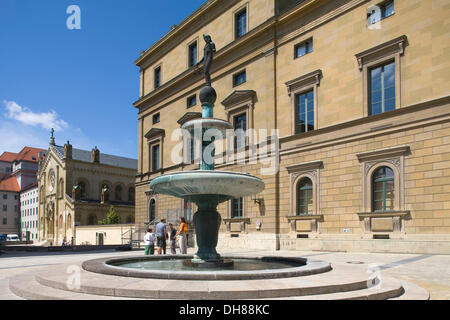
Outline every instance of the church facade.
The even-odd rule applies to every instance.
[[[135,193],[134,181],[136,172],[136,160],[127,158],[104,154],[96,148],[90,151],[73,148],[69,142],[63,146],[56,145],[53,135],[48,150],[44,159],[39,162],[38,178],[39,206],[39,240],[48,244],[61,245],[63,241],[79,245],[76,236],[76,227],[98,225],[101,220],[105,219],[110,207],[114,206],[116,212],[120,218],[120,223],[134,223]]]
[[[235,143],[244,145],[244,153],[233,153],[240,161],[218,163],[216,170],[246,172],[261,178],[267,187],[261,194],[230,201],[219,206],[222,222],[219,247],[424,253],[450,253],[450,56],[447,43],[450,32],[446,27],[450,9],[448,1],[305,0],[301,1],[265,0],[210,0],[141,54],[135,62],[140,71],[140,96],[133,106],[138,109],[139,147],[136,187],[136,221],[144,224],[169,214],[191,217],[196,207],[182,200],[154,193],[148,186],[152,179],[166,173],[199,169],[199,161],[186,161],[189,148],[184,148],[181,159],[174,156],[181,140],[173,135],[186,121],[201,117],[199,93],[204,84],[202,64],[198,64],[204,44],[203,35],[209,33],[217,49],[211,71],[212,85],[218,93],[213,116],[233,123],[234,128],[248,132],[253,128],[261,137],[263,129],[270,132],[275,157],[264,163],[264,157],[254,157],[248,136]],[[267,175],[263,169],[273,163],[277,169]],[[264,147],[264,141],[255,146],[258,156]]]

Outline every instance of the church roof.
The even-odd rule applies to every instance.
[[[137,160],[129,158],[111,155],[105,154],[100,152],[100,164],[103,164],[112,166],[125,168],[137,170]],[[84,162],[91,162],[91,156],[92,152],[80,149],[72,148],[72,159]],[[64,154],[64,146],[51,146],[57,155],[63,160]]]

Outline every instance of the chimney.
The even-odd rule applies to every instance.
[[[64,159],[72,159],[72,146],[68,140],[66,145],[65,143],[64,150]]]
[[[100,163],[100,152],[97,147],[96,145],[95,147],[92,151],[91,156],[91,162],[94,163]]]

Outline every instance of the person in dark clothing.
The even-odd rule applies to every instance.
[[[176,246],[175,248],[176,242],[176,234],[177,230],[174,228],[172,223],[169,223],[169,234],[170,246],[171,254],[176,254]]]

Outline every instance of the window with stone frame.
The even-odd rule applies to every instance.
[[[161,66],[159,66],[154,69],[154,87],[155,91],[157,89],[161,86]]]
[[[296,215],[309,215],[313,213],[313,187],[312,180],[307,177],[303,177],[297,184],[297,208]]]
[[[285,83],[288,90],[288,93],[291,99],[291,125],[292,135],[296,134],[305,133],[319,128],[318,119],[318,90],[322,76],[322,70],[316,70]]]
[[[395,14],[394,7],[394,0],[389,0],[381,3],[377,5],[372,6],[368,8],[367,17],[367,22],[368,26],[372,25],[386,18],[391,16]]]
[[[241,38],[243,36],[247,33],[247,7],[240,9],[234,14],[235,26],[235,39]]]
[[[363,99],[363,115],[364,117],[402,108],[401,79],[401,62],[408,44],[407,36],[404,35],[371,48],[355,55],[359,69],[362,75]]]
[[[240,198],[234,199],[231,200],[231,218],[242,218],[243,216],[243,199],[241,196]]]
[[[372,212],[382,211],[380,212],[393,211],[394,209],[395,187],[394,183],[395,183],[394,171],[390,168],[386,166],[382,166],[373,173],[372,180]]]
[[[148,150],[148,171],[151,172],[157,171],[161,169],[163,162],[162,158],[162,154],[165,132],[165,130],[157,128],[153,128],[145,134],[145,138],[147,138]]]
[[[409,146],[397,146],[397,147],[375,150],[357,154],[358,159],[361,164],[362,206],[361,211],[357,214],[363,222],[365,234],[369,237],[379,232],[398,234],[404,234],[405,221],[411,219],[410,211],[406,210],[405,199],[405,158],[410,154],[410,150]]]

